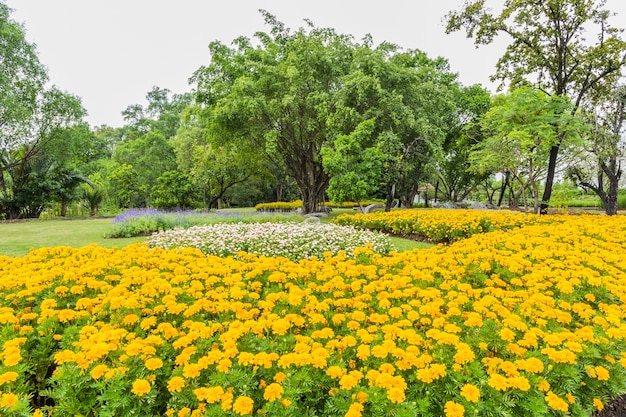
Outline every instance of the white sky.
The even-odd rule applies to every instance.
[[[251,37],[255,32],[268,30],[258,9],[264,9],[273,14],[289,28],[296,29],[304,25],[303,19],[310,19],[318,27],[330,27],[341,33],[353,35],[358,41],[366,34],[372,34],[375,45],[387,40],[406,49],[421,49],[431,57],[442,56],[449,60],[451,68],[465,85],[480,83],[494,91],[494,87],[488,80],[507,40],[503,38],[498,44],[475,49],[472,40],[466,38],[463,32],[445,35],[443,15],[463,5],[464,0],[315,0],[306,2],[294,0],[169,0],[3,0],[13,11],[11,17],[25,26],[28,40],[36,44],[41,61],[47,68],[51,82],[61,89],[80,97],[89,114],[87,120],[92,126],[107,125],[117,127],[124,123],[120,112],[133,103],[145,105],[145,94],[156,86],[180,93],[192,90],[187,80],[199,66],[209,64],[208,44],[216,39],[228,45],[241,35]],[[608,0],[608,8],[619,14],[612,21],[615,26],[626,27],[626,0]]]

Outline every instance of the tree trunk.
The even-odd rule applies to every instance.
[[[556,168],[556,164],[560,146],[558,145],[553,145],[550,151],[549,163],[546,180],[545,187],[540,207],[540,214],[548,214],[549,201],[551,197],[555,174]]]
[[[387,186],[387,197],[385,207],[385,212],[389,212],[393,206],[393,204],[395,197],[395,183],[388,183]]]
[[[505,181],[504,181],[501,189],[500,194],[497,205],[499,207],[501,207],[502,201],[508,185],[509,185],[510,173],[509,171],[506,171],[505,176]]]

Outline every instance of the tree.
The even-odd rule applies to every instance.
[[[152,190],[152,197],[154,201],[154,205],[158,208],[165,209],[178,209],[185,210],[192,206],[194,198],[194,188],[191,177],[184,173],[177,171],[165,171],[157,180],[157,184]]]
[[[539,181],[546,172],[549,152],[558,140],[563,148],[573,146],[581,134],[579,119],[568,113],[571,104],[567,98],[560,96],[549,96],[536,89],[526,87],[514,90],[511,94],[497,96],[492,107],[481,119],[481,127],[485,135],[484,140],[473,146],[470,158],[471,170],[481,172],[508,172],[520,184],[522,195],[525,199],[526,191],[530,190],[534,200],[534,209],[537,214],[540,210],[539,189]]]
[[[299,187],[305,213],[313,212],[324,199],[329,177],[323,168],[320,150],[330,136],[327,120],[333,109],[337,92],[341,87],[340,78],[348,71],[354,46],[350,37],[339,35],[331,29],[318,29],[308,22],[308,31],[302,28],[293,33],[268,12],[262,12],[266,22],[271,28],[270,33],[256,33],[259,44],[254,47],[248,38],[238,38],[233,49],[216,42],[210,44],[212,63],[196,71],[192,79],[195,83],[199,102],[210,110],[210,136],[225,142],[237,141],[246,143],[245,147],[255,149],[258,154],[264,153],[268,158],[278,158]]]
[[[489,177],[489,172],[482,173],[469,169],[469,157],[472,147],[477,144],[484,138],[480,128],[479,119],[491,107],[491,96],[481,85],[473,85],[468,87],[458,86],[453,86],[452,90],[454,103],[454,111],[449,113],[448,129],[443,143],[441,157],[437,162],[433,181],[436,186],[437,193],[442,192],[445,200],[456,202],[465,200],[471,192],[475,190],[478,185]]]
[[[571,166],[568,171],[568,176],[574,180],[577,185],[595,192],[604,204],[606,215],[617,215],[618,205],[618,192],[619,184],[622,174],[622,160],[626,154],[622,137],[624,130],[624,124],[626,120],[626,87],[617,85],[609,96],[590,104],[592,108],[588,110],[587,121],[591,125],[588,152],[592,154],[597,163],[593,168],[588,168],[582,163]]]
[[[342,78],[343,88],[338,92],[336,110],[330,119],[338,137],[327,145],[334,148],[336,153],[346,149],[359,158],[353,162],[368,164],[372,169],[357,170],[355,166],[345,171],[353,180],[342,180],[342,187],[366,186],[367,182],[376,179],[384,186],[387,198],[386,211],[390,210],[397,191],[404,203],[411,206],[420,181],[425,178],[427,164],[440,149],[445,135],[446,118],[453,108],[450,92],[451,85],[456,83],[456,76],[450,73],[448,63],[442,58],[430,59],[421,51],[400,52],[396,46],[384,43],[375,48],[371,47],[370,40],[366,38],[364,43],[356,48],[349,73]],[[360,155],[355,153],[355,146],[361,146]],[[349,138],[352,143],[346,147]]]
[[[331,146],[325,145],[322,149],[323,166],[330,177],[328,194],[333,202],[356,201],[363,212],[362,200],[373,194],[379,186],[381,179],[381,174],[385,157],[379,148],[369,145],[372,133],[375,127],[372,118],[360,123],[354,131],[347,135],[340,135],[336,137]]]
[[[622,30],[614,28],[609,21],[611,13],[603,8],[606,1],[554,0],[539,1],[529,0],[505,0],[501,13],[492,13],[486,5],[487,0],[476,0],[465,4],[460,10],[448,13],[446,33],[464,29],[468,37],[473,38],[477,46],[491,43],[499,33],[508,34],[512,40],[497,64],[493,80],[509,81],[512,86],[532,82],[547,93],[568,98],[574,103],[569,114],[575,114],[585,98],[609,88],[619,76],[626,62],[626,43],[620,38]],[[548,157],[547,175],[541,203],[541,212],[546,213],[552,191],[559,152],[564,136],[558,135],[550,150]],[[598,36],[587,37],[586,33],[594,31]]]
[[[173,140],[177,163],[179,170],[189,175],[197,189],[201,190],[204,208],[210,209],[215,205],[221,209],[224,197],[236,185],[245,183],[252,178],[264,172],[264,155],[242,141],[236,141],[226,142],[212,136],[210,127],[211,121],[210,117],[212,113],[199,106],[189,106],[182,114],[182,123],[177,135]]]
[[[146,192],[145,185],[141,184],[137,171],[130,165],[126,164],[122,164],[110,174],[109,181],[113,194],[116,199],[118,208],[129,208],[141,206],[145,203],[144,196]]]

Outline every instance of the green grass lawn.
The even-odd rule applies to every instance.
[[[109,231],[112,220],[111,218],[99,219],[55,220],[32,220],[0,223],[0,255],[23,256],[31,250],[43,247],[60,246],[82,247],[95,243],[102,246],[109,247],[117,246],[121,247],[133,243],[146,240],[146,237],[134,238],[108,239],[103,236]]]
[[[89,245],[94,243],[105,247],[122,247],[132,243],[145,241],[147,237],[127,238],[104,238],[105,234],[110,232],[112,218],[99,218],[95,219],[61,219],[31,220],[12,222],[0,222],[0,255],[17,256],[26,255],[30,250],[45,247],[63,246],[80,247]],[[398,251],[429,248],[431,244],[404,239],[396,237],[391,237],[392,242]],[[333,218],[342,213],[355,213],[350,209],[335,209],[329,218],[322,219],[326,222],[330,222]],[[235,211],[252,214],[254,210],[231,209]]]

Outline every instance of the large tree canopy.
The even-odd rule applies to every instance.
[[[366,43],[356,48],[350,72],[342,80],[342,87],[338,95],[336,110],[330,118],[333,127],[338,133],[336,139],[327,144],[326,159],[329,170],[333,175],[331,182],[331,191],[335,194],[335,185],[341,183],[343,188],[352,186],[362,192],[373,187],[372,181],[383,185],[387,194],[387,211],[391,208],[396,190],[406,205],[411,206],[420,181],[424,179],[427,164],[440,150],[448,125],[449,115],[453,113],[452,88],[457,85],[456,75],[450,73],[447,61],[442,58],[430,59],[421,51],[401,51],[395,45],[383,44],[374,49]],[[343,173],[331,168],[339,166],[335,162],[343,156],[346,161],[355,157],[355,145],[364,149],[352,165],[365,165],[369,168],[344,167]]]
[[[261,155],[277,159],[277,165],[284,165],[289,175],[296,181],[301,193],[304,212],[312,212],[323,201],[329,178],[322,165],[320,150],[331,134],[326,120],[335,107],[336,94],[341,89],[340,78],[348,72],[354,47],[351,37],[340,35],[329,29],[319,29],[309,23],[308,31],[302,28],[295,32],[288,30],[270,14],[264,12],[266,23],[272,27],[270,33],[257,33],[258,45],[253,45],[249,39],[239,38],[232,49],[216,41],[210,45],[212,60],[209,66],[200,68],[194,75],[199,100],[210,109],[212,123],[208,134],[224,141],[244,140]]]
[[[469,1],[459,10],[450,13],[447,17],[447,32],[464,29],[469,37],[474,38],[476,46],[491,43],[499,33],[510,35],[511,42],[499,60],[493,79],[516,84],[532,83],[548,93],[567,97],[575,103],[570,113],[575,113],[585,97],[592,94],[600,94],[612,85],[619,76],[626,62],[626,42],[621,39],[622,30],[613,27],[610,22],[611,12],[604,8],[605,1],[579,0],[506,0],[498,13],[492,12],[487,0]],[[546,211],[551,192],[561,140],[557,140],[550,150],[547,176],[542,201],[542,212]]]
[[[54,87],[47,87],[47,74],[36,53],[34,46],[25,40],[23,27],[10,18],[10,10],[4,3],[0,3],[0,217],[12,218],[27,216],[37,216],[46,204],[42,199],[48,192],[41,192],[48,170],[43,163],[44,159],[36,160],[48,142],[52,140],[60,129],[80,122],[85,112],[79,99]]]

